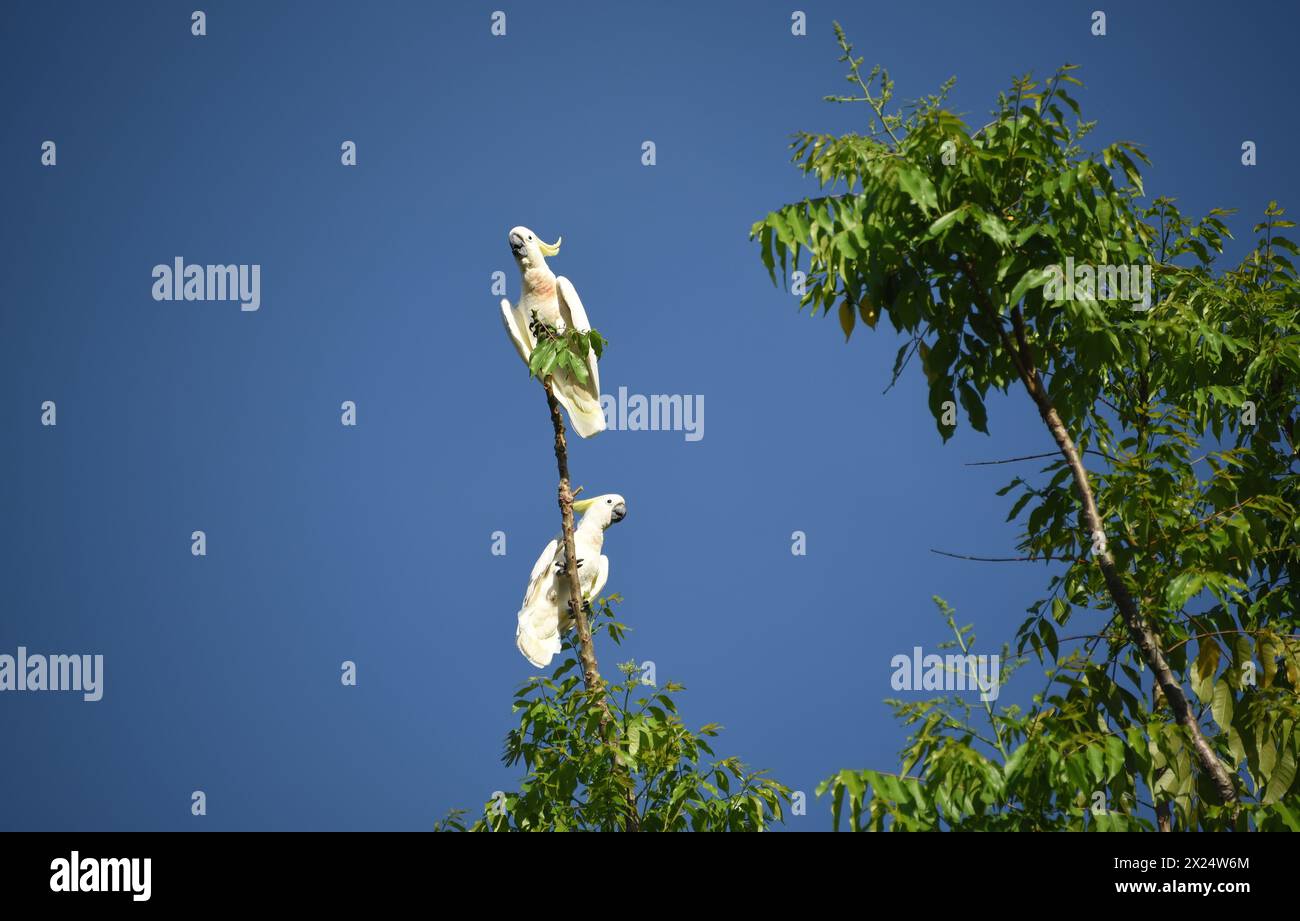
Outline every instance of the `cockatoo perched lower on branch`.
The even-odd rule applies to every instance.
[[[562,535],[548,543],[533,568],[523,604],[517,616],[517,648],[535,667],[544,668],[561,649],[561,637],[573,624],[574,619],[569,608],[570,586],[567,575],[564,543]],[[599,596],[609,576],[609,560],[602,552],[605,529],[627,515],[624,498],[614,493],[574,502],[573,508],[584,515],[575,529],[574,538],[580,584],[584,603]]]
[[[544,244],[529,228],[518,226],[509,231],[508,240],[521,275],[522,288],[519,302],[512,307],[508,299],[502,299],[501,306],[505,327],[522,359],[527,365],[536,343],[531,328],[532,314],[561,333],[571,328],[586,332],[591,328],[583,306],[572,283],[563,276],[556,277],[546,264],[545,257],[558,255],[562,240],[558,238],[555,244]],[[588,349],[586,366],[588,374],[586,382],[580,382],[566,369],[558,368],[551,374],[553,393],[568,413],[573,429],[584,439],[605,430],[605,419],[600,403],[600,387],[596,354]]]

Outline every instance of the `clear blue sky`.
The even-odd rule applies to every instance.
[[[1049,576],[1044,569],[954,562],[928,550],[1007,556],[1016,537],[994,492],[1012,473],[962,463],[1052,449],[1022,394],[991,404],[991,438],[964,431],[943,447],[926,409],[919,369],[882,397],[897,341],[884,327],[845,346],[834,322],[797,316],[790,296],[771,286],[746,233],[753,219],[812,190],[787,162],[790,132],[862,128],[864,112],[819,101],[844,87],[830,20],[840,19],[867,60],[889,66],[901,99],[924,94],[955,73],[954,108],[980,120],[1013,74],[1079,62],[1096,142],[1139,140],[1156,162],[1146,185],[1192,211],[1235,206],[1242,237],[1271,197],[1295,207],[1294,6],[1286,4],[1107,3],[1108,36],[1089,34],[1091,3],[490,3],[14,3],[6,6],[0,56],[6,98],[0,169],[4,267],[0,287],[0,652],[101,653],[107,660],[103,701],[56,694],[0,694],[0,829],[424,829],[451,807],[475,807],[517,776],[498,762],[513,689],[533,671],[513,647],[514,617],[535,555],[558,528],[546,403],[502,332],[490,273],[503,269],[519,293],[505,232],[520,223],[565,244],[552,266],[573,280],[610,346],[601,367],[605,392],[704,394],[706,436],[612,431],[572,448],[576,482],[627,496],[629,516],[609,533],[610,581],[634,630],[622,652],[598,648],[607,671],[620,659],[654,660],[660,680],[683,682],[688,720],[726,724],[720,747],[805,792],[841,766],[892,768],[905,735],[886,710],[891,657],[946,638],[929,596],[944,595],[990,646],[1009,638]],[[153,301],[151,268],[180,256],[194,263],[260,263],[263,306]],[[1036,667],[1003,695],[1020,700],[1042,684]],[[791,827],[827,827],[824,800]],[[808,37],[790,36],[790,10],[807,11]],[[208,36],[190,36],[193,7],[207,10]],[[340,426],[341,401],[357,401],[359,426]],[[1241,141],[1258,143],[1259,166],[1240,166]],[[358,663],[358,687],[340,686],[341,661]],[[491,10],[505,8],[507,36],[489,35]],[[190,816],[190,792],[208,793],[208,816]],[[359,166],[339,165],[342,141],[356,141]],[[58,427],[40,426],[42,401],[57,402]],[[208,533],[208,556],[190,555],[192,530]],[[791,531],[808,533],[807,557],[790,555]],[[58,166],[39,165],[43,140],[57,142]],[[641,166],[642,141],[656,142],[658,165]],[[490,555],[494,530],[507,532],[507,556]]]

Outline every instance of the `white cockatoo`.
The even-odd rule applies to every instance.
[[[534,312],[538,319],[562,333],[569,329],[591,330],[587,315],[572,283],[563,276],[556,277],[546,264],[545,257],[558,255],[561,239],[554,244],[545,244],[529,228],[518,226],[509,231],[508,240],[521,275],[521,297],[513,308],[508,299],[502,299],[501,308],[505,327],[526,365],[536,344],[530,325]],[[568,413],[572,427],[584,439],[605,430],[605,419],[600,403],[600,386],[596,354],[589,348],[586,362],[587,380],[581,383],[567,369],[559,368],[551,373],[554,395]]]
[[[546,546],[533,568],[523,604],[517,615],[517,648],[535,667],[544,668],[561,649],[561,637],[573,624],[573,617],[569,607],[570,593],[563,534]],[[598,598],[609,576],[609,560],[602,552],[605,529],[626,516],[626,501],[616,493],[574,502],[574,510],[584,514],[573,533],[583,602]]]

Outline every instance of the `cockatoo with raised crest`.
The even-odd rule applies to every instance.
[[[561,636],[573,625],[574,619],[569,607],[570,593],[563,534],[546,546],[533,568],[523,604],[517,615],[517,648],[535,667],[544,668],[561,649]],[[574,532],[578,574],[584,603],[597,598],[605,586],[609,573],[609,559],[602,554],[605,529],[626,517],[626,506],[624,498],[614,493],[574,502],[574,511],[584,513]]]
[[[561,238],[554,244],[543,243],[528,227],[516,226],[508,233],[509,244],[521,275],[521,297],[514,306],[503,297],[501,307],[505,327],[522,359],[527,365],[536,342],[531,329],[532,315],[562,333],[569,329],[591,330],[587,315],[573,285],[566,277],[553,275],[544,258],[559,254]],[[579,436],[586,438],[605,430],[605,419],[600,403],[600,387],[596,354],[589,348],[586,362],[587,380],[581,383],[568,369],[558,368],[551,374],[553,392],[568,414],[572,426]]]

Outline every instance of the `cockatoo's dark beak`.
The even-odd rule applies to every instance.
[[[525,246],[525,242],[521,235],[512,232],[509,236],[509,241],[512,252],[517,256],[523,253]]]
[[[611,524],[622,520],[626,515],[626,508],[625,504],[620,502],[613,509],[611,515]]]

